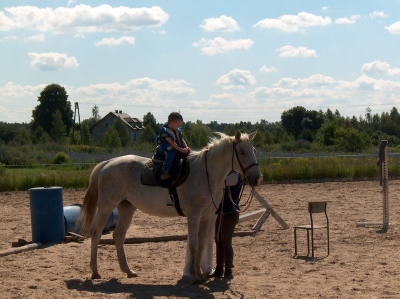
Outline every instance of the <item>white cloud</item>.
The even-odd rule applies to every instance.
[[[43,42],[45,41],[45,37],[44,34],[39,34],[37,35],[33,35],[28,37],[27,36],[25,40],[28,41],[34,41]]]
[[[85,39],[85,35],[82,33],[77,33],[72,37],[80,39]]]
[[[252,26],[257,27],[264,29],[272,29],[270,28],[281,30],[287,32],[297,32],[302,29],[315,26],[325,26],[331,24],[331,20],[329,16],[324,18],[310,13],[305,12],[301,12],[297,15],[284,15],[279,17],[279,19],[264,19]]]
[[[75,57],[69,57],[63,53],[34,53],[32,52],[27,54],[31,57],[31,65],[43,71],[50,71],[57,70],[63,68],[76,68],[79,66],[77,61]]]
[[[358,15],[353,15],[349,18],[339,18],[335,20],[335,24],[346,24],[350,25],[355,24],[356,20],[360,18],[360,15],[356,14]]]
[[[326,11],[330,9],[329,8],[328,6],[324,6],[323,8],[322,6],[322,11]]]
[[[78,88],[77,93],[102,99],[111,96],[115,99],[116,95],[122,101],[128,101],[149,102],[165,100],[167,102],[172,102],[178,96],[188,96],[193,94],[196,92],[189,83],[183,80],[157,80],[145,77],[143,78],[133,79],[124,84],[118,83],[101,83]]]
[[[222,17],[216,18],[209,18],[205,19],[199,27],[203,29],[204,31],[209,32],[221,31],[228,32],[240,31],[240,28],[235,20],[231,17],[223,15],[220,16]]]
[[[129,45],[133,45],[135,42],[135,38],[130,36],[123,36],[117,39],[113,38],[104,38],[99,41],[95,42],[94,43],[95,46],[114,46]]]
[[[273,86],[276,87],[295,89],[314,88],[319,88],[332,86],[335,82],[335,81],[332,77],[319,74],[315,74],[307,78],[301,78],[297,79],[289,78],[282,78]]]
[[[390,15],[385,14],[383,11],[374,11],[374,12],[369,14],[370,18],[373,19],[382,18],[386,18]]]
[[[268,67],[264,65],[258,70],[261,72],[268,73],[273,72],[277,72],[278,70],[274,67],[268,68]]]
[[[223,89],[243,89],[246,87],[244,86],[253,85],[257,82],[253,75],[248,71],[244,70],[235,69],[230,72],[229,73],[222,76],[216,81],[216,85],[220,85]]]
[[[364,75],[351,82],[343,81],[339,81],[340,85],[338,89],[356,92],[357,91],[377,92],[379,94],[386,94],[392,97],[394,96],[398,97],[400,93],[400,82],[387,80],[375,79]],[[371,96],[375,96],[378,94],[371,94]]]
[[[7,82],[4,86],[0,86],[0,97],[9,98],[22,98],[27,96],[32,97],[38,96],[45,86],[44,84],[38,85],[37,86],[25,85],[26,86],[16,84],[13,82]]]
[[[36,30],[42,32],[50,32],[60,34],[68,32],[100,32],[131,31],[146,28],[159,27],[166,23],[169,17],[160,7],[154,6],[150,8],[144,7],[140,8],[118,7],[113,7],[106,4],[95,7],[88,5],[81,4],[72,8],[60,7],[53,9],[48,7],[42,8],[31,6],[21,6],[5,8],[4,11],[0,11],[0,31],[7,31],[15,29],[23,29]]]
[[[193,43],[193,47],[201,47],[201,50],[204,54],[209,55],[221,54],[226,53],[230,51],[237,50],[247,50],[255,43],[250,39],[226,40],[220,37],[217,37],[213,39],[208,39],[202,38],[199,42]]]
[[[363,64],[361,71],[366,74],[376,74],[395,75],[400,75],[400,68],[391,68],[389,63],[387,62],[383,62],[379,60],[375,60],[374,62],[368,63]]]
[[[316,51],[303,46],[297,48],[290,45],[286,46],[284,46],[277,49],[278,52],[281,52],[280,57],[317,57],[317,55]]]
[[[392,34],[400,34],[400,21],[397,22],[392,24],[388,27],[385,27],[385,29],[386,29]]]
[[[28,36],[24,35],[18,36],[12,35],[14,36],[7,36],[2,39],[0,39],[0,41],[15,41],[20,42],[18,41],[29,42],[44,42],[45,40],[45,38],[44,34],[37,34],[39,35],[34,35]]]

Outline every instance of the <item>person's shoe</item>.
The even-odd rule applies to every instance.
[[[161,180],[165,180],[171,177],[171,175],[167,172],[165,172],[161,174]]]
[[[223,277],[224,273],[223,269],[221,268],[216,268],[212,273],[208,274],[207,275],[208,278],[213,278],[217,277],[218,278]]]
[[[231,269],[226,269],[224,274],[223,277],[225,279],[229,279],[227,280],[233,279],[233,274]]]

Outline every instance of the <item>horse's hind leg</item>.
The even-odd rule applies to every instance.
[[[112,212],[112,208],[109,212],[105,211],[100,211],[100,207],[96,214],[96,218],[94,226],[92,229],[91,236],[91,254],[90,267],[92,271],[92,279],[97,279],[101,278],[101,277],[98,271],[97,259],[98,245],[102,234],[103,228],[104,228],[110,213]]]
[[[118,259],[121,271],[127,274],[127,278],[137,277],[137,274],[133,271],[128,266],[124,249],[124,244],[126,233],[131,223],[134,213],[136,209],[131,203],[124,199],[117,207],[119,215],[118,221],[116,227],[114,231],[113,236],[115,243]]]

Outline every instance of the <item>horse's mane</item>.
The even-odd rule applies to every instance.
[[[225,154],[227,150],[233,146],[233,142],[235,141],[235,136],[230,136],[220,132],[213,132],[214,136],[209,138],[209,143],[202,149],[198,151],[191,151],[190,156],[197,160],[198,158],[202,157],[204,153],[212,149],[214,154],[217,156]],[[242,141],[248,141],[249,137],[247,133],[242,133],[240,139]]]
[[[219,132],[214,132],[213,134],[217,135],[215,136],[210,138],[210,141],[207,146],[208,150],[214,149],[212,150],[215,151],[216,155],[222,154],[226,152],[227,148],[232,146],[232,145],[235,140],[235,136],[229,136],[223,133]],[[248,134],[244,133],[242,133],[240,139],[242,141],[248,141],[249,139]]]

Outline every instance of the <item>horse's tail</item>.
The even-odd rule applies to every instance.
[[[88,189],[87,189],[82,205],[81,210],[74,228],[74,231],[79,234],[85,236],[91,236],[91,233],[97,208],[98,196],[98,179],[100,171],[108,161],[104,161],[95,166],[90,176]]]

